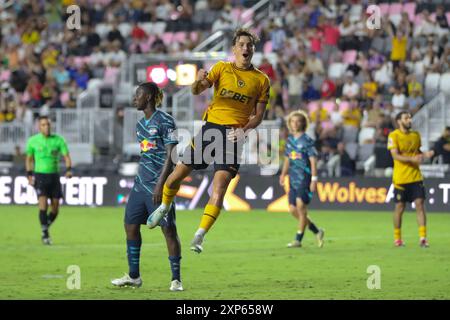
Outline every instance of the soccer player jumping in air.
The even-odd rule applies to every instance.
[[[39,133],[29,138],[26,149],[26,167],[29,184],[35,187],[38,198],[39,216],[42,232],[42,242],[47,245],[51,245],[51,239],[49,233],[49,228],[55,220],[59,212],[59,202],[63,195],[60,181],[59,168],[61,154],[65,160],[66,172],[66,178],[72,178],[71,165],[71,160],[66,142],[63,137],[51,133],[51,124],[48,116],[41,116],[39,119]],[[51,212],[47,216],[48,204],[48,199],[51,199]]]
[[[411,130],[412,124],[412,118],[410,112],[402,111],[397,114],[395,118],[398,128],[389,134],[388,139],[388,149],[391,153],[394,160],[393,178],[394,190],[395,211],[394,216],[394,234],[395,246],[400,247],[404,245],[401,235],[402,216],[405,209],[406,202],[414,202],[417,214],[417,221],[419,228],[420,246],[425,248],[429,246],[427,239],[426,224],[426,215],[424,206],[425,192],[422,175],[419,166],[425,158],[430,158],[434,156],[434,151],[429,151],[424,153],[420,152],[421,142],[420,134],[416,131]]]
[[[308,126],[308,118],[305,112],[301,111],[292,111],[287,118],[287,124],[290,134],[287,140],[285,152],[285,159],[279,181],[280,185],[284,186],[285,181],[287,174],[289,177],[289,212],[299,221],[298,230],[295,239],[287,245],[290,248],[301,247],[301,242],[303,238],[304,232],[307,226],[316,236],[319,248],[323,246],[324,231],[317,228],[315,224],[309,219],[307,212],[307,205],[309,204],[316,189],[318,177],[317,176],[317,152],[314,146],[314,142],[305,132]]]
[[[251,62],[256,43],[259,39],[247,29],[237,29],[232,40],[232,50],[236,61],[232,62],[220,61],[213,66],[210,72],[200,69],[191,89],[194,95],[198,95],[208,88],[214,86],[214,96],[202,119],[206,122],[185,152],[181,163],[177,164],[175,170],[167,179],[163,192],[162,204],[153,213],[149,218],[148,225],[151,229],[166,215],[183,179],[194,170],[205,169],[213,161],[214,167],[213,190],[203,215],[198,229],[191,244],[191,250],[199,253],[203,251],[202,244],[205,235],[219,216],[227,188],[230,182],[236,175],[239,169],[241,152],[247,131],[256,128],[263,119],[269,95],[269,78],[262,72],[254,67]],[[208,155],[209,146],[213,142],[215,147],[215,152]]]
[[[129,273],[121,278],[112,280],[112,284],[116,286],[131,286],[140,287],[142,283],[139,267],[141,246],[142,242],[140,230],[140,224],[146,224],[149,214],[161,203],[162,189],[167,177],[173,169],[173,163],[171,157],[172,153],[178,141],[175,135],[176,126],[173,118],[168,114],[155,108],[160,107],[163,97],[163,93],[154,82],[143,83],[137,88],[134,99],[134,104],[139,110],[144,112],[144,117],[138,121],[136,128],[137,140],[140,145],[141,155],[138,172],[133,188],[129,195],[124,218],[126,236]],[[169,260],[172,273],[171,291],[183,291],[180,276],[181,247],[175,222],[175,206],[171,204],[166,217],[158,222],[166,239],[169,255]]]

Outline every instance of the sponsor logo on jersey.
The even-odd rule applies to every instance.
[[[146,152],[152,149],[156,149],[156,142],[154,141],[149,141],[145,139],[140,142],[140,147],[142,152]]]
[[[250,102],[253,98],[249,96],[230,90],[223,88],[220,93],[220,96],[230,98],[236,101],[246,104],[250,103]]]

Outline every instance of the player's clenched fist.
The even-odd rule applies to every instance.
[[[208,74],[208,72],[207,71],[203,69],[199,69],[198,73],[197,74],[197,81],[200,81],[205,80]]]

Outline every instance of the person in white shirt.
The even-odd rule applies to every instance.
[[[397,113],[404,110],[407,100],[406,102],[406,97],[404,93],[402,91],[401,87],[397,86],[396,86],[394,90],[395,90],[391,102],[394,108],[394,112]]]
[[[414,31],[414,37],[423,36],[433,35],[437,34],[438,28],[438,26],[436,22],[432,20],[427,10],[423,10],[422,15],[423,19],[420,24],[416,25]]]
[[[303,91],[303,81],[305,80],[305,76],[303,72],[301,72],[301,69],[298,65],[293,68],[293,70],[289,72],[287,77],[288,83],[289,108],[298,108],[300,104]]]
[[[360,92],[360,88],[359,84],[353,81],[353,76],[348,75],[347,78],[346,82],[343,87],[342,92],[343,96],[348,99],[355,98],[357,98],[358,97]]]

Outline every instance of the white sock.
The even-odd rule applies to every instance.
[[[195,236],[202,236],[202,237],[206,234],[206,230],[202,228],[200,228],[196,231]]]
[[[168,208],[166,204],[162,203],[161,202],[160,208],[164,210],[168,210],[166,209]]]

